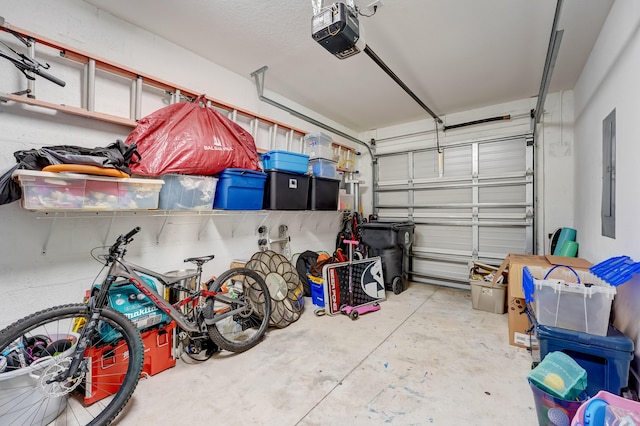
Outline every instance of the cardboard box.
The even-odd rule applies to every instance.
[[[539,346],[533,327],[531,327],[528,317],[525,311],[525,302],[523,298],[519,298],[509,297],[508,306],[508,323],[509,341],[510,345],[526,348],[536,348]]]
[[[561,264],[573,267],[574,269],[587,270],[592,264],[585,259],[550,255],[544,256],[516,254],[509,254],[505,260],[509,258],[508,293],[508,298],[524,298],[524,293],[522,287],[522,273],[524,266],[539,266],[545,268],[549,268],[557,264]]]

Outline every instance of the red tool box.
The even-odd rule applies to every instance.
[[[91,404],[104,398],[116,392],[124,379],[128,362],[124,362],[129,356],[126,346],[123,342],[98,348],[90,348],[87,355],[90,359],[89,368],[87,375],[84,403]],[[157,329],[152,329],[141,333],[144,349],[143,374],[154,375],[172,367],[176,364],[176,360],[173,356],[173,333],[177,325],[173,321],[164,327]]]

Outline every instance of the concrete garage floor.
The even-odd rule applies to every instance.
[[[191,365],[179,360],[174,368],[141,381],[119,425],[223,424],[228,425],[352,425],[390,424],[401,425],[538,425],[533,397],[526,380],[532,361],[527,350],[508,345],[507,316],[472,310],[470,292],[413,283],[400,296],[387,292],[388,300],[382,302],[380,311],[365,315],[354,321],[344,316],[314,316],[310,297],[306,299],[305,311],[299,320],[286,328],[269,330],[264,341],[244,354],[218,353],[206,362]]]

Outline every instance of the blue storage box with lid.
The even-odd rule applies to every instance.
[[[301,154],[282,150],[272,150],[261,155],[263,164],[263,170],[272,170],[285,171],[303,174],[307,173],[309,161],[309,156],[305,154]]]
[[[313,176],[326,178],[339,179],[337,171],[337,163],[336,161],[320,158],[319,158],[309,160],[309,171]]]
[[[607,335],[602,336],[544,325],[536,324],[535,332],[539,340],[540,359],[544,358],[548,354],[556,351],[560,351],[568,355],[587,371],[587,386],[586,391],[589,396],[595,395],[598,391],[603,390],[619,395],[622,389],[627,386],[629,373],[630,362],[634,355],[634,342],[625,336],[613,326],[609,325]]]
[[[216,192],[213,209],[240,210],[262,210],[265,183],[267,175],[263,172],[234,168],[228,168],[218,175],[218,183],[216,187]]]

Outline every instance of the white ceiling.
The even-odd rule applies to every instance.
[[[265,77],[265,93],[274,92],[319,113],[355,131],[362,131],[431,117],[364,53],[340,61],[311,38],[312,0],[84,0],[89,3],[120,18],[161,36],[253,81],[249,74],[265,65],[269,67]],[[407,86],[438,116],[538,95],[556,7],[556,0],[382,0],[382,6],[372,18],[360,17],[366,43]],[[558,27],[564,34],[549,90],[554,92],[573,88],[614,0],[565,0]],[[365,8],[374,0],[356,0],[356,5]]]

